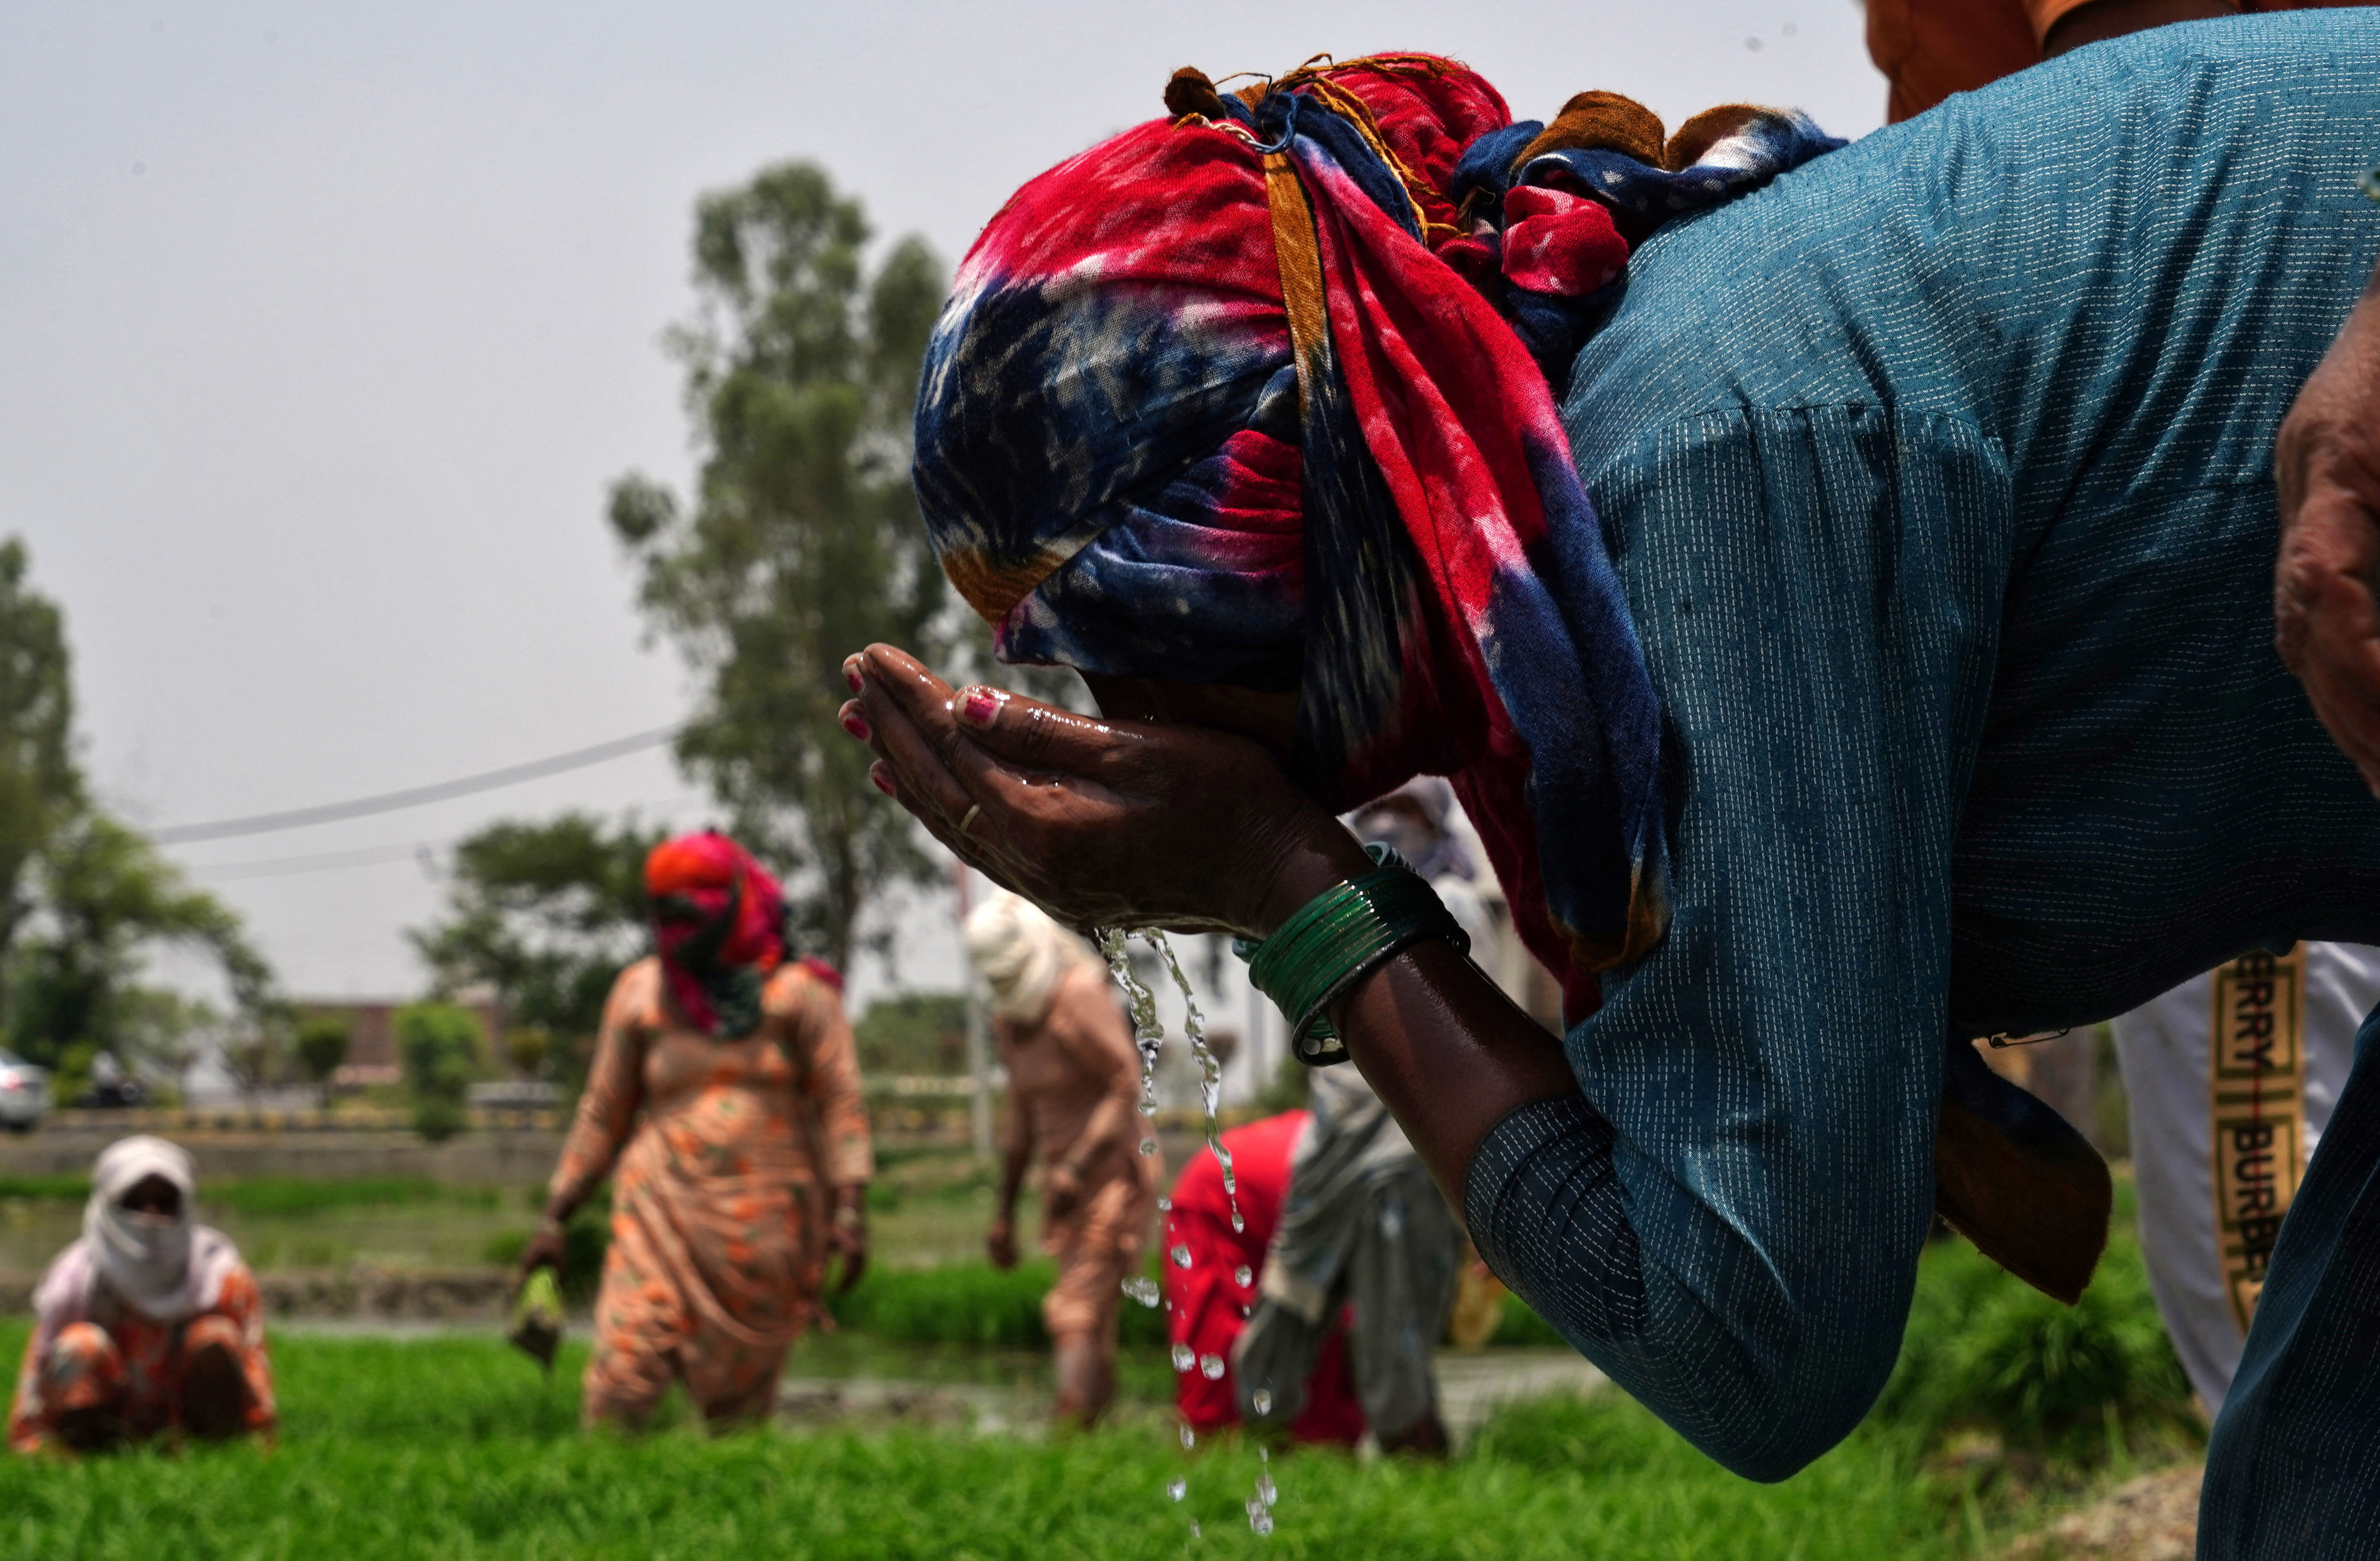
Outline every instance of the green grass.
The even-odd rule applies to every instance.
[[[569,1558],[755,1556],[1103,1558],[1253,1555],[1391,1558],[1584,1555],[1616,1558],[1921,1557],[1965,1554],[1953,1493],[1918,1466],[1907,1437],[1864,1432],[1791,1482],[1766,1488],[1728,1476],[1624,1399],[1547,1402],[1510,1410],[1483,1434],[1476,1451],[1445,1465],[1357,1462],[1308,1450],[1276,1457],[1278,1531],[1266,1542],[1250,1534],[1243,1507],[1258,1469],[1255,1450],[1233,1441],[1184,1456],[1164,1426],[1143,1422],[1050,1444],[926,1433],[741,1435],[710,1442],[681,1429],[633,1443],[575,1433],[578,1350],[567,1350],[552,1381],[492,1341],[453,1337],[401,1342],[289,1336],[275,1347],[285,1422],[281,1445],[80,1460],[0,1460],[0,1555],[57,1558],[375,1558],[414,1556]],[[1176,1476],[1189,1480],[1189,1499],[1177,1507],[1163,1492]],[[0,1331],[0,1349],[21,1348],[18,1326]]]
[[[955,1264],[930,1270],[871,1269],[849,1295],[832,1300],[832,1308],[840,1325],[897,1343],[1019,1349],[1047,1346],[1040,1301],[1056,1277],[1052,1263],[1034,1260],[1002,1272],[984,1263]],[[1163,1312],[1125,1300],[1119,1310],[1120,1337],[1126,1345],[1161,1345],[1167,1338]]]
[[[0,1174],[0,1199],[73,1202],[79,1204],[88,1199],[91,1189],[90,1178],[79,1174]]]
[[[1163,1313],[1126,1304],[1126,1417],[1096,1435],[1040,1443],[930,1431],[756,1433],[710,1442],[681,1424],[634,1444],[575,1429],[583,1346],[567,1347],[552,1380],[492,1339],[454,1336],[407,1341],[281,1334],[273,1345],[285,1422],[281,1444],[58,1462],[0,1458],[0,1557],[461,1557],[793,1556],[1030,1558],[1235,1555],[1495,1558],[1557,1555],[1693,1560],[1985,1556],[2075,1494],[2195,1448],[2180,1376],[2150,1306],[2127,1206],[2119,1205],[2116,1237],[2082,1307],[2069,1310],[2039,1298],[1956,1240],[1928,1249],[1899,1369],[1867,1425],[1790,1482],[1759,1487],[1726,1473],[1621,1396],[1548,1400],[1506,1409],[1451,1463],[1358,1462],[1306,1449],[1276,1456],[1277,1532],[1259,1542],[1242,1509],[1258,1468],[1254,1448],[1230,1437],[1184,1456],[1157,1414],[1171,1376],[1151,1339]],[[793,1373],[1030,1385],[1046,1263],[1002,1274],[972,1262],[928,1271],[878,1270],[838,1308],[843,1331],[799,1347]],[[1499,1337],[1536,1343],[1545,1326],[1515,1303]],[[0,1359],[22,1350],[23,1323],[0,1323]],[[1163,1494],[1175,1477],[1190,1482],[1183,1505]]]
[[[370,1178],[336,1180],[286,1177],[253,1177],[208,1181],[200,1191],[198,1201],[202,1210],[219,1210],[251,1216],[298,1216],[369,1207],[382,1207],[432,1203],[447,1206],[494,1208],[503,1201],[496,1188],[452,1185],[420,1178]],[[85,1175],[0,1175],[0,1200],[82,1203],[90,1196],[91,1181]]]

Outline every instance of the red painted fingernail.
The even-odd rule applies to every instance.
[[[880,765],[871,766],[868,777],[873,785],[887,796],[894,796],[894,788]]]
[[[978,686],[969,689],[963,702],[961,715],[969,724],[979,727],[989,726],[992,722],[1000,705],[1000,699],[991,690]]]
[[[863,742],[868,741],[872,733],[868,723],[856,713],[843,715],[841,723],[845,731],[855,738]]]
[[[846,659],[843,668],[847,684],[855,694],[864,691],[864,680],[858,669],[858,658],[855,656]]]

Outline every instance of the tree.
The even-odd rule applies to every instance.
[[[352,1042],[352,1020],[332,1013],[317,1013],[302,1019],[298,1025],[295,1043],[296,1055],[307,1076],[318,1085],[324,1107],[331,1106],[331,1079],[346,1059]]]
[[[676,744],[679,763],[705,780],[749,848],[786,867],[799,938],[847,968],[873,896],[935,873],[906,816],[866,783],[868,756],[840,731],[834,713],[849,694],[839,667],[847,653],[880,639],[937,654],[952,642],[943,581],[924,532],[908,478],[911,420],[925,345],[945,289],[940,264],[915,236],[896,244],[870,275],[863,255],[870,235],[858,201],[839,196],[820,168],[796,162],[765,169],[747,186],[699,200],[693,249],[698,317],[668,333],[668,348],[683,366],[701,472],[690,503],[638,473],[614,484],[608,512],[613,533],[641,570],[640,608],[707,682],[705,704]]]
[[[220,1052],[225,1043],[225,1018],[209,1002],[170,989],[141,986],[120,990],[115,1000],[115,1043],[125,1060],[144,1064],[171,1077],[177,1095],[187,1100],[189,1071],[211,1051]]]
[[[583,1043],[595,1035],[611,985],[622,967],[642,954],[648,943],[642,873],[644,859],[664,832],[629,819],[613,827],[591,814],[571,812],[543,823],[499,821],[465,839],[456,848],[447,916],[440,923],[407,935],[433,974],[433,990],[444,998],[475,984],[493,986],[508,1022]]]
[[[30,908],[29,868],[55,829],[83,806],[83,784],[73,755],[70,660],[59,607],[29,587],[30,556],[20,538],[0,541],[0,959],[6,959]]]
[[[913,992],[879,997],[855,1024],[855,1042],[863,1072],[869,1076],[899,1074],[956,1075],[965,1072],[965,997],[961,993]]]
[[[283,1078],[285,1056],[284,1035],[277,1027],[250,1023],[237,1029],[220,1044],[218,1059],[253,1106],[257,1094]]]
[[[11,1039],[30,1061],[52,1063],[77,1041],[126,1049],[152,1016],[135,985],[147,947],[160,941],[197,946],[212,954],[229,983],[241,1026],[225,1049],[227,1058],[252,1042],[269,1042],[284,1020],[269,966],[248,941],[237,915],[204,890],[192,889],[144,838],[103,814],[87,810],[53,830],[37,853],[38,914],[19,929],[11,972]]]
[[[403,1076],[411,1099],[414,1126],[421,1137],[431,1143],[443,1142],[467,1126],[468,1085],[480,1071],[480,1026],[468,1010],[448,1004],[430,1003],[408,1006],[395,1012],[394,1023]]]
[[[505,1059],[522,1078],[533,1080],[541,1078],[557,1055],[554,1034],[544,1026],[518,1026],[507,1030],[503,1037]]]

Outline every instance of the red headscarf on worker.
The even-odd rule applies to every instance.
[[[1565,982],[1574,1014],[1597,1002],[1595,973],[1648,951],[1668,921],[1660,713],[1603,535],[1579,481],[1553,394],[1586,333],[1615,301],[1631,245],[1663,222],[1741,194],[1835,143],[1800,115],[1735,106],[1699,116],[1668,142],[1649,112],[1610,93],[1581,93],[1551,126],[1513,122],[1495,88],[1451,60],[1403,54],[1305,68],[1229,96],[1191,70],[1167,89],[1168,115],[1071,158],[1013,196],[966,257],[929,351],[917,418],[916,490],[947,575],[992,627],[1001,658],[1105,673],[1298,692],[1295,777],[1334,808],[1356,805],[1422,771],[1448,775],[1481,832],[1526,942]]]
[[[645,865],[645,885],[664,978],[679,1012],[694,1026],[711,1035],[734,1039],[753,1033],[761,1018],[761,992],[767,977],[785,960],[783,896],[778,881],[735,841],[713,830],[670,839],[652,850]]]

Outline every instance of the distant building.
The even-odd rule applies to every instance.
[[[333,1083],[338,1087],[358,1088],[398,1083],[402,1070],[395,1044],[394,1015],[418,999],[298,998],[294,1005],[300,1020],[327,1015],[349,1022],[350,1042],[346,1062],[334,1074]],[[452,1005],[470,1013],[479,1024],[483,1057],[501,1060],[502,1009],[491,993],[470,992],[451,999]]]

